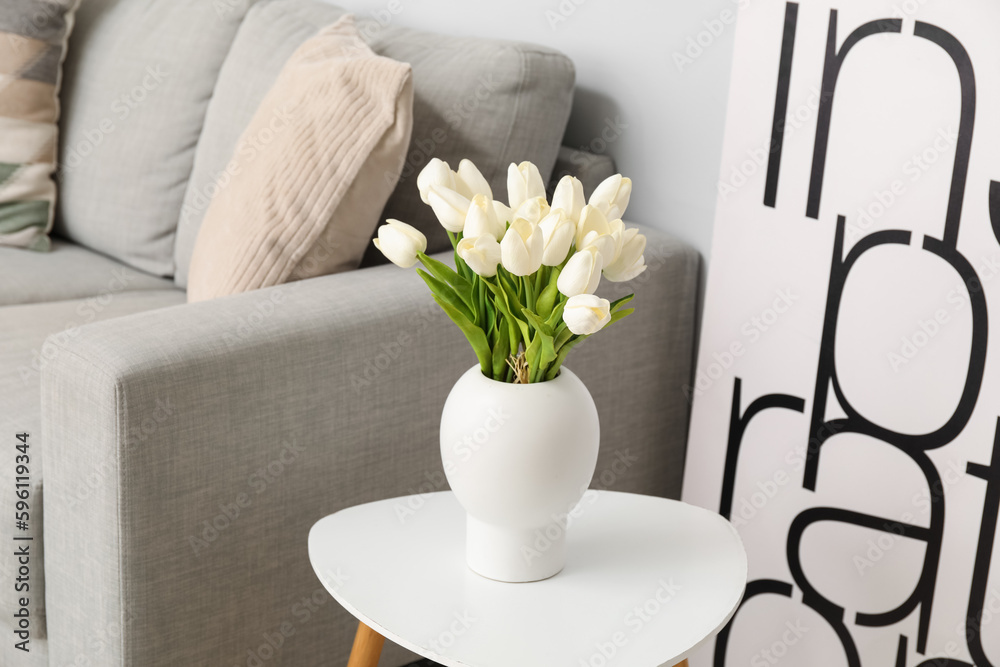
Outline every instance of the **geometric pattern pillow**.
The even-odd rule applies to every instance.
[[[61,79],[61,69],[78,0],[0,0],[0,245],[46,251],[50,248],[48,235],[53,221],[56,187],[53,177],[57,161],[57,123],[59,115],[58,91]]]

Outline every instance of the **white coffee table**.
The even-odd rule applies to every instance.
[[[563,571],[546,581],[521,584],[502,583],[486,579],[466,568],[464,548],[465,515],[451,491],[380,501],[346,509],[319,520],[309,532],[309,555],[313,568],[331,595],[361,622],[348,667],[376,667],[385,637],[420,655],[450,667],[604,667],[667,667],[680,663],[701,644],[721,630],[740,604],[747,579],[747,557],[735,529],[719,515],[684,503],[641,495],[602,491],[586,495],[567,533],[568,563]]]

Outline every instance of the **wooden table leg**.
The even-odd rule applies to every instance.
[[[363,623],[359,623],[357,631],[347,667],[377,667],[385,638]]]
[[[688,666],[688,662],[685,658],[685,660],[678,664],[676,667],[690,667]]]

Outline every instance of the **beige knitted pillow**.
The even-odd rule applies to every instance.
[[[404,164],[412,127],[413,92],[409,65],[375,55],[361,38],[350,15],[344,17],[306,42],[292,55],[239,141],[229,173],[234,175],[228,183],[220,183],[196,239],[189,275],[188,300],[193,302],[357,268]]]

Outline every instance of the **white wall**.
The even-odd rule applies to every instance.
[[[621,172],[634,180],[634,193],[627,219],[669,230],[695,246],[707,261],[710,247],[734,27],[719,20],[735,16],[738,0],[330,0],[364,17],[450,34],[512,39],[548,45],[571,56],[577,67],[577,97],[565,144],[609,153],[616,161]],[[601,136],[607,124],[624,124],[621,135],[605,145]],[[679,64],[674,58],[689,49],[693,60]],[[700,39],[701,53],[690,45]]]

